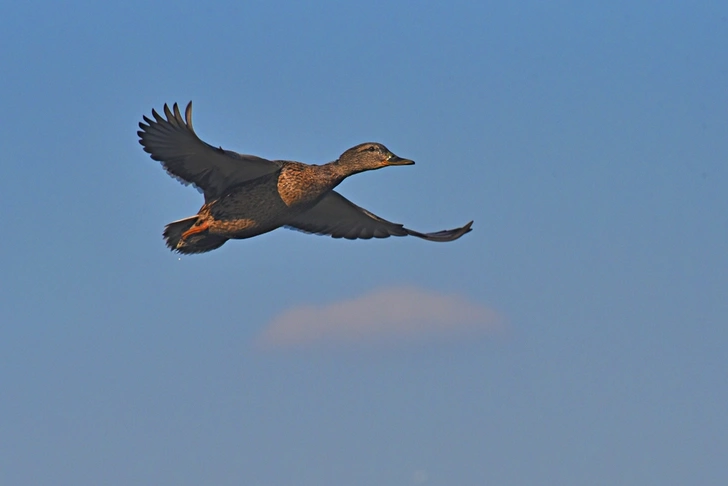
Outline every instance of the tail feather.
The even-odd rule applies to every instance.
[[[166,245],[173,251],[185,254],[190,254],[207,252],[219,248],[229,239],[224,237],[216,235],[212,235],[206,232],[192,235],[184,240],[181,238],[183,233],[191,228],[197,220],[199,216],[193,216],[167,224],[163,233]]]

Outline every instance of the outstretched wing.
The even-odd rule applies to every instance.
[[[386,238],[390,236],[404,236],[411,235],[431,241],[447,242],[455,240],[471,230],[472,222],[460,228],[432,233],[420,233],[409,229],[400,224],[389,222],[354,204],[336,192],[332,190],[318,203],[312,208],[298,216],[285,226],[290,229],[296,229],[304,232],[331,236],[335,238],[357,239]]]
[[[278,163],[250,155],[243,155],[220,148],[216,148],[202,141],[195,133],[192,124],[192,102],[187,105],[184,120],[182,117],[177,104],[173,104],[173,113],[165,103],[164,112],[166,118],[159,115],[156,111],[152,110],[153,120],[143,117],[145,123],[138,123],[141,130],[137,132],[140,138],[139,142],[154,160],[160,161],[167,172],[184,184],[192,184],[204,193],[206,200],[213,199],[221,195],[227,187],[271,173],[281,168]]]

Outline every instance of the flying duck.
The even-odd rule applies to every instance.
[[[186,185],[194,185],[204,196],[204,204],[196,215],[169,223],[163,233],[166,244],[171,250],[184,254],[204,253],[218,248],[230,239],[250,238],[282,227],[335,238],[364,239],[411,235],[430,241],[446,242],[456,240],[471,230],[472,221],[459,228],[431,233],[421,233],[383,219],[352,203],[333,189],[346,178],[357,173],[389,166],[412,165],[414,161],[398,157],[380,143],[364,143],[348,149],[335,161],[321,165],[311,165],[293,161],[271,160],[213,147],[197,137],[192,125],[192,105],[190,101],[183,118],[176,102],[171,110],[164,104],[164,117],[152,110],[153,119],[144,116],[138,132],[139,142],[152,159],[159,161],[170,175]]]

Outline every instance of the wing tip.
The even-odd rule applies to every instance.
[[[404,228],[408,235],[415,236],[429,241],[442,242],[447,242],[454,241],[471,231],[474,220],[472,220],[468,223],[461,227],[453,229],[430,233],[420,233],[410,229]]]
[[[190,101],[187,105],[184,119],[182,116],[177,102],[173,103],[171,110],[168,103],[164,103],[162,111],[164,115],[163,117],[154,107],[151,111],[152,119],[146,115],[142,115],[143,121],[138,123],[140,130],[136,132],[140,139],[139,141],[142,145],[146,145],[145,137],[157,133],[167,132],[171,129],[188,129],[193,135],[194,133],[192,126],[191,112],[192,102]]]

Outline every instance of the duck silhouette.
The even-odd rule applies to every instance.
[[[183,118],[177,104],[170,108],[164,104],[164,117],[152,110],[153,119],[144,116],[138,132],[139,142],[155,161],[159,161],[170,175],[184,184],[195,186],[204,196],[204,204],[196,215],[169,223],[163,233],[166,244],[171,250],[185,254],[204,253],[218,248],[230,239],[246,239],[283,227],[309,233],[349,239],[386,238],[392,236],[413,236],[430,241],[445,242],[456,240],[471,230],[472,221],[459,228],[431,233],[421,233],[383,219],[352,203],[333,189],[347,177],[365,171],[389,166],[412,165],[414,161],[398,157],[380,143],[364,143],[348,149],[335,161],[320,166],[291,161],[271,160],[213,147],[197,137],[192,124],[192,105],[190,101]]]

